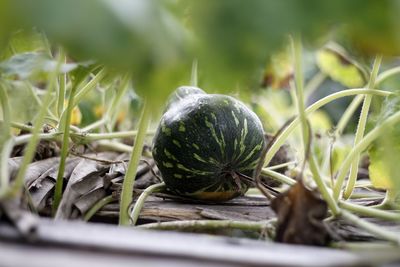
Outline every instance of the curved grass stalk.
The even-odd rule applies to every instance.
[[[335,200],[339,200],[340,193],[343,186],[346,175],[349,170],[354,158],[362,152],[376,139],[387,130],[387,128],[392,126],[399,122],[400,122],[400,111],[387,118],[384,122],[377,126],[372,130],[362,139],[357,144],[351,151],[343,162],[342,162],[340,170],[337,177],[334,189],[334,196]]]
[[[301,62],[302,64],[301,57],[302,50],[301,41],[299,37],[291,40],[293,54],[295,65],[295,72],[296,92],[297,106],[302,130],[303,148],[305,152],[310,141],[309,134],[307,119],[304,102],[303,85],[303,76]],[[311,149],[308,160],[309,162],[309,166],[313,176],[313,178],[319,189],[322,196],[327,203],[331,211],[335,216],[340,214],[340,210],[333,198],[321,176],[313,151]]]
[[[1,81],[0,86],[0,101],[2,109],[3,117],[3,129],[4,133],[2,133],[2,138],[7,139],[11,134],[11,108],[9,104],[9,101],[7,92],[4,84]]]
[[[98,211],[103,207],[106,205],[115,201],[114,197],[111,195],[109,195],[100,200],[91,207],[86,213],[83,218],[84,221],[89,221],[96,213]]]
[[[388,97],[386,96],[394,95],[394,93],[386,91],[381,90],[369,89],[356,88],[354,89],[350,89],[331,94],[319,100],[310,106],[305,110],[306,115],[308,115],[322,107],[327,104],[337,99],[349,96],[365,94],[371,94],[379,96]],[[283,145],[286,140],[292,132],[297,126],[301,122],[297,116],[286,128],[279,136],[274,143],[270,148],[266,156],[265,163],[264,165],[268,165],[281,146]]]
[[[109,120],[109,126],[108,124],[110,130],[114,129],[118,114],[118,108],[120,104],[123,97],[126,93],[129,87],[130,75],[126,74],[122,78],[120,82],[120,87],[114,97],[110,106],[107,111],[105,116],[107,121]]]
[[[128,153],[132,153],[133,149],[133,147],[119,142],[113,141],[103,140],[99,140],[97,143],[99,147],[113,151],[118,152]]]
[[[335,128],[334,136],[340,136],[343,132],[345,128],[348,124],[350,120],[361,103],[362,103],[365,96],[363,95],[357,95],[346,109],[340,119]]]
[[[4,84],[0,81],[0,100],[2,111],[3,117],[1,133],[0,140],[0,149],[1,153],[0,164],[0,192],[5,191],[9,184],[8,169],[8,159],[11,153],[13,147],[13,143],[11,137],[11,128],[12,124],[11,115],[11,109],[9,103],[8,95]]]
[[[138,135],[138,131],[137,130],[133,130],[133,131],[110,132],[111,133],[71,133],[71,137],[77,138],[85,142],[95,141],[98,140],[102,140],[120,138],[129,138],[134,137]],[[152,135],[156,132],[152,131],[148,131],[150,132],[146,132],[146,135]]]
[[[106,123],[106,120],[105,119],[102,119],[98,120],[92,123],[81,129],[81,132],[89,132],[102,126]]]
[[[41,133],[37,135],[37,138],[40,140],[54,140],[58,139],[59,136],[63,134],[59,132],[54,132],[56,133]],[[28,134],[15,137],[14,138],[14,145],[20,145],[29,142],[32,137],[33,137],[33,132],[32,134]]]
[[[131,225],[135,225],[139,217],[141,211],[143,207],[144,203],[148,196],[155,192],[161,191],[161,190],[165,189],[165,182],[160,182],[162,183],[154,184],[146,188],[141,194],[137,200],[130,214],[131,224]]]
[[[355,136],[354,146],[358,144],[364,135],[367,120],[370,106],[372,99],[372,95],[366,95],[363,104]],[[359,163],[360,159],[360,153],[354,157],[350,170],[349,178],[343,196],[347,200],[353,191],[357,176]],[[382,59],[382,56],[377,56],[374,62],[373,68],[371,74],[370,79],[367,86],[368,89],[374,88],[376,79]]]
[[[142,152],[144,141],[151,116],[150,117],[152,108],[150,104],[145,99],[143,106],[143,108],[139,123],[139,127],[137,136],[131,156],[126,174],[123,183],[120,204],[120,210],[119,225],[130,225],[129,213],[128,209],[132,200],[133,193],[133,189],[136,173],[138,165]]]
[[[59,84],[57,94],[58,95],[57,100],[57,104],[56,108],[57,112],[57,117],[58,115],[59,119],[64,109],[64,105],[66,88],[66,82],[67,74],[65,73],[63,73],[59,75]],[[59,51],[59,55],[62,60],[62,64],[66,62],[66,57],[64,49],[60,48]]]
[[[341,214],[341,217],[346,220],[361,228],[362,228],[382,239],[387,240],[397,245],[398,247],[400,244],[400,235],[396,233],[387,230],[377,225],[364,220],[349,212],[344,210]]]
[[[267,169],[270,170],[274,170],[279,169],[293,165],[296,165],[297,163],[297,161],[289,161],[291,162],[287,162],[280,164],[279,164],[272,166],[268,166]]]
[[[346,201],[340,200],[339,202],[339,206],[349,211],[357,213],[361,215],[366,216],[378,218],[391,221],[395,221],[400,222],[400,213],[390,212],[382,210],[375,208],[359,205],[351,203]]]
[[[196,87],[198,86],[198,61],[195,59],[193,62],[192,66],[191,75],[190,85]]]
[[[263,168],[261,171],[261,174],[270,177],[275,180],[284,184],[290,185],[290,186],[295,184],[296,182],[297,181],[291,178],[278,172],[276,172],[267,168]]]
[[[17,122],[11,121],[11,127],[22,130],[31,132],[33,129],[33,127],[32,126]]]
[[[9,140],[5,141],[2,147],[1,153],[0,164],[0,195],[6,191],[9,185],[8,161],[8,160],[11,154],[14,144],[13,140],[11,137]]]
[[[54,200],[52,210],[53,208],[53,214],[56,214],[62,195],[62,189],[63,185],[64,175],[66,160],[68,155],[69,149],[70,129],[71,125],[70,123],[72,115],[74,99],[76,90],[78,86],[74,85],[71,90],[67,107],[64,127],[64,131],[61,150],[59,168],[57,178],[55,186],[54,196]]]
[[[32,96],[36,103],[40,106],[44,105],[43,104],[41,100],[38,95],[38,94],[35,90],[32,85],[27,82],[24,82],[25,86],[28,87],[29,91],[31,92]],[[50,109],[49,106],[51,106],[51,100],[47,107],[46,107],[48,115],[53,121],[58,121],[58,119]]]
[[[99,82],[104,78],[106,74],[106,70],[104,68],[98,72],[89,82],[85,84],[85,86],[80,89],[78,93],[77,91],[75,98],[74,96],[73,107],[74,107],[80,102],[81,102],[84,97],[93,89],[94,89]]]

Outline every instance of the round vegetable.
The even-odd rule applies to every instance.
[[[229,96],[214,94],[205,94],[195,89],[195,94],[189,94],[178,100],[170,102],[169,108],[163,116],[154,138],[153,151],[153,156],[168,189],[177,194],[197,199],[217,201],[225,201],[245,193],[249,185],[243,178],[251,176],[265,144],[263,128],[258,117],[241,102]]]

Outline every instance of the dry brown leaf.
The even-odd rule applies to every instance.
[[[281,194],[271,202],[271,206],[277,215],[278,221],[276,236],[276,241],[286,243],[296,244],[315,245],[321,246],[325,245],[329,242],[330,237],[325,224],[323,222],[327,215],[327,205],[325,201],[320,198],[319,194],[306,188],[302,182],[298,182],[287,191]]]

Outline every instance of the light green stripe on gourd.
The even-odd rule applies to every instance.
[[[172,154],[165,148],[164,150],[164,154],[168,157],[167,158],[171,159],[175,161],[178,161],[176,157]]]
[[[165,166],[167,168],[173,168],[174,166],[172,163],[168,162],[163,162],[163,166]]]
[[[184,123],[180,122],[179,129],[178,128],[179,132],[185,132],[186,130]]]
[[[177,164],[177,168],[185,171],[191,172],[198,175],[208,175],[213,174],[213,172],[201,171],[185,167],[185,166],[181,164]]]
[[[235,123],[238,128],[239,125],[239,120],[236,116],[234,111],[232,110],[231,112],[234,119]]]
[[[193,153],[193,157],[199,161],[204,163],[208,163],[206,160],[201,157],[196,153]]]
[[[246,145],[243,143],[245,143],[245,139],[248,133],[248,129],[247,120],[245,117],[243,124],[243,128],[241,130],[241,134],[239,144],[238,142],[239,154],[234,158],[236,159],[240,158],[243,154],[246,149]],[[235,147],[236,149],[236,146]]]
[[[225,149],[224,144],[219,138],[216,133],[214,126],[208,119],[208,117],[205,117],[205,124],[210,130],[213,138],[214,138],[218,145],[221,151],[221,155],[224,155]]]
[[[180,148],[182,147],[180,143],[178,142],[180,141],[178,141],[174,139],[173,141],[172,139],[173,144],[174,144]]]
[[[257,151],[261,150],[262,146],[263,145],[259,144],[255,146],[252,150],[246,157],[244,160],[243,158],[243,162],[245,162],[253,156]]]
[[[167,136],[171,136],[171,128],[165,126],[165,122],[163,120],[161,123],[161,128],[162,132],[166,134]]]

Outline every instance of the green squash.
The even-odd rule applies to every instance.
[[[194,93],[184,93],[188,87],[180,87],[169,102],[167,111],[163,115],[153,141],[153,156],[168,189],[176,194],[196,199],[218,201],[225,201],[245,193],[250,184],[241,178],[251,176],[259,160],[260,155],[265,145],[263,128],[259,118],[241,102],[230,96],[215,94],[208,94],[198,90],[191,89]]]

